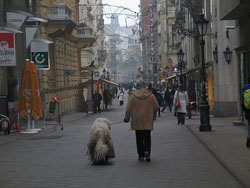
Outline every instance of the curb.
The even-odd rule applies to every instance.
[[[234,171],[232,168],[228,167],[228,166],[214,151],[200,138],[190,126],[186,126],[190,133],[203,145],[210,154],[212,154],[212,155],[223,167],[235,180],[242,188],[248,188],[248,185],[243,182]]]

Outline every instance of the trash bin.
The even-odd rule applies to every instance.
[[[54,113],[56,106],[56,101],[52,100],[51,102],[50,100],[49,113]]]
[[[8,117],[8,96],[6,95],[0,95],[0,114],[4,115]],[[3,131],[1,125],[0,127],[0,131]]]

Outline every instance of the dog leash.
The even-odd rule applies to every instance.
[[[122,121],[118,121],[120,122],[111,123],[110,125],[119,124],[124,122]]]

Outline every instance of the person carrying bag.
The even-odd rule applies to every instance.
[[[174,95],[174,98],[173,103],[177,113],[177,118],[178,122],[176,123],[181,124],[179,123],[184,124],[185,122],[185,115],[187,112],[186,107],[187,109],[188,101],[188,95],[187,93],[181,85],[179,88],[180,89],[177,89]]]

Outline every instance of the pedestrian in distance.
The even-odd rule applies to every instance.
[[[185,124],[185,115],[187,112],[188,99],[188,95],[186,91],[184,90],[183,86],[180,86],[176,91],[174,95],[174,98],[173,103],[175,106],[177,114],[177,118],[178,122],[176,123],[180,124],[181,123],[182,125]]]
[[[170,112],[172,111],[173,103],[174,94],[175,92],[173,88],[169,87],[167,87],[165,92],[164,95],[164,107],[162,109],[162,113],[164,113],[164,111],[168,105]]]
[[[157,91],[157,95],[156,93],[157,101],[158,103],[160,107],[161,107],[164,101],[161,93],[158,89]],[[161,111],[159,107],[158,112],[158,117],[160,117],[160,113]]]
[[[148,90],[152,92],[152,93],[155,97],[157,100],[157,90],[154,88],[153,87],[152,83],[149,83],[148,88]],[[157,111],[155,111],[154,114],[154,118],[152,119],[156,120],[156,115]]]
[[[94,113],[97,113],[97,108],[98,110],[99,114],[101,112],[101,108],[100,108],[102,97],[97,90],[93,96],[94,104]]]
[[[134,91],[133,92],[128,101],[125,114],[124,122],[129,122],[131,118],[131,130],[135,130],[137,149],[138,157],[139,161],[144,161],[145,159],[148,163],[149,162],[151,161],[150,157],[151,149],[151,132],[153,129],[153,123],[154,113],[159,109],[159,105],[156,98],[145,86],[146,86],[144,82],[140,81],[139,83],[138,81],[136,88],[138,89]]]
[[[244,85],[242,89],[242,95],[243,93],[242,99],[243,97],[242,101],[243,101],[242,105],[245,115],[245,119],[248,120],[248,133],[247,137],[246,146],[248,149],[250,146],[250,75],[248,78],[248,84]]]
[[[120,106],[122,106],[124,102],[124,97],[125,99],[123,90],[121,90],[120,94],[119,92],[118,98],[120,102]]]

